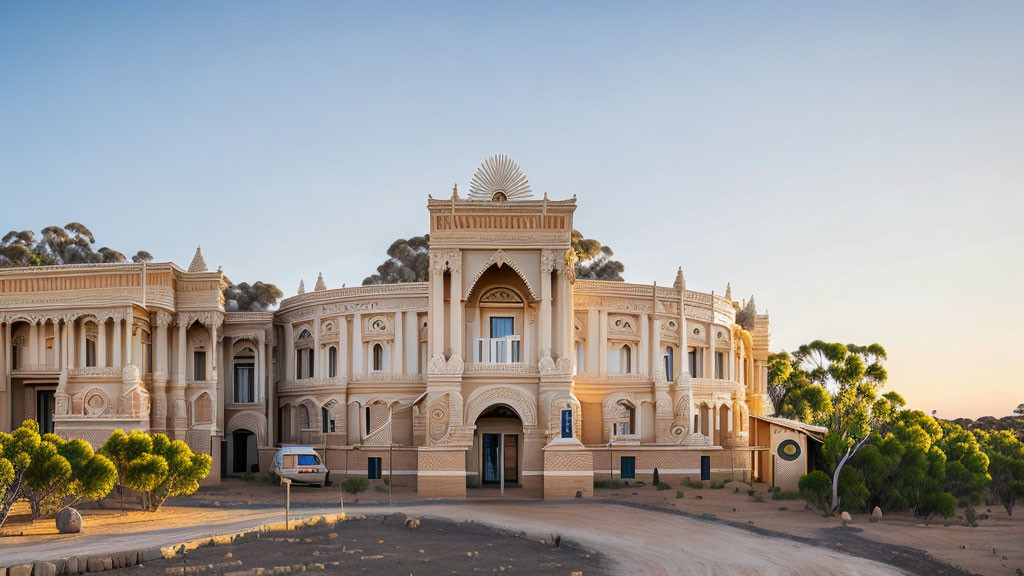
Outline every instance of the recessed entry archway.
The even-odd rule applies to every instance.
[[[466,469],[478,479],[474,484],[484,487],[500,487],[503,481],[506,487],[521,485],[522,477],[523,420],[514,408],[506,404],[494,404],[483,410],[474,421],[476,428],[474,435],[473,449],[470,455],[471,461]]]

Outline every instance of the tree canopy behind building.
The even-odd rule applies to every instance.
[[[419,282],[429,281],[429,234],[394,241],[387,250],[388,258],[377,268],[377,272],[363,280],[362,285]],[[587,239],[577,230],[572,231],[572,248],[576,255],[577,261],[575,270],[577,278],[618,281],[623,281],[624,264],[611,258],[613,252],[611,248],[594,239]]]
[[[283,292],[274,284],[258,281],[250,285],[245,282],[238,284],[232,284],[223,291],[225,302],[225,310],[230,311],[264,312],[273,309],[283,296]]]
[[[71,222],[62,227],[58,226],[49,226],[42,229],[38,235],[32,230],[10,231],[0,239],[0,267],[10,268],[70,264],[103,263],[114,263],[127,262],[129,258],[123,253],[105,246],[94,250],[95,238],[89,227],[77,222]],[[137,263],[153,261],[153,256],[148,252],[140,250],[130,260]]]

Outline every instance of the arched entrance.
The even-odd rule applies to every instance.
[[[506,487],[522,485],[521,471],[523,438],[523,422],[518,413],[510,406],[503,404],[496,404],[484,410],[477,419],[473,454],[476,460],[468,469],[472,472],[476,472],[479,485],[483,487],[500,487],[503,481]]]
[[[230,457],[229,468],[232,474],[243,474],[247,472],[258,473],[258,460],[257,437],[255,433],[242,427],[233,431],[230,435],[230,442],[229,451]]]

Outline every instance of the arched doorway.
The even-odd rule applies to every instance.
[[[246,429],[240,428],[233,431],[230,436],[230,444],[229,451],[231,456],[230,469],[232,474],[243,474],[247,472],[258,472],[258,460],[257,437],[255,433]]]
[[[523,439],[523,423],[518,413],[512,408],[504,404],[495,404],[482,412],[475,422],[474,451],[477,461],[470,469],[477,471],[480,487],[500,487],[503,480],[505,486],[520,486]]]

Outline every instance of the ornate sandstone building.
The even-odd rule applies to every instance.
[[[225,312],[222,290],[229,284],[222,271],[209,271],[199,249],[187,271],[171,263],[78,265],[0,270],[0,429],[9,430],[24,418],[37,418],[44,428],[100,445],[114,428],[161,431],[215,457],[212,478],[266,469],[278,445],[309,444],[321,450],[335,480],[349,474],[390,477],[426,496],[464,496],[468,487],[497,484],[542,490],[548,498],[591,494],[594,480],[649,477],[657,467],[662,477],[761,478],[768,463],[763,438],[753,442],[750,431],[763,411],[769,336],[769,317],[750,313],[746,329],[735,321],[740,307],[730,296],[688,290],[681,268],[672,287],[575,279],[571,236],[576,200],[533,199],[528,181],[510,159],[493,156],[476,172],[467,198],[430,199],[430,277],[429,282],[328,289],[321,276],[312,290],[284,300],[276,312]]]

